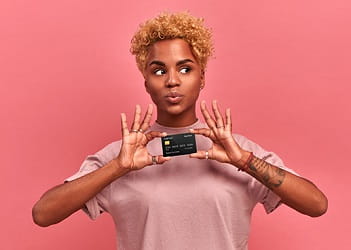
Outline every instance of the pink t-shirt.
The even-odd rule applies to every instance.
[[[117,250],[123,250],[212,250],[247,249],[251,214],[258,201],[263,204],[267,213],[272,212],[279,204],[280,198],[255,179],[244,172],[239,172],[236,167],[211,160],[190,159],[188,155],[174,157],[163,165],[152,165],[137,171],[133,171],[119,178],[105,188],[95,197],[86,203],[86,211],[92,219],[96,219],[103,211],[110,213],[114,221],[117,233]],[[66,180],[70,181],[80,177],[103,166],[118,155],[122,141],[118,141],[110,144],[96,154],[88,156],[77,173]],[[285,169],[283,163],[278,156],[271,152],[267,152],[259,146],[241,135],[234,134],[235,140],[244,149],[253,152],[259,158],[267,157],[266,161]],[[165,127],[155,123],[149,130],[166,132],[172,134],[188,132],[190,128],[208,127],[203,123],[198,121],[192,125],[182,128],[173,128]],[[162,155],[162,148],[160,139],[156,138],[147,145],[150,155]],[[196,134],[197,150],[205,150],[210,148],[212,142],[207,138]]]

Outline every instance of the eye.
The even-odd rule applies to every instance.
[[[157,69],[152,72],[156,75],[161,75],[165,74],[165,70],[161,69]]]
[[[185,74],[189,72],[190,70],[191,72],[191,68],[187,67],[184,67],[180,69],[180,73]]]

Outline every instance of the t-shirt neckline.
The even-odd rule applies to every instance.
[[[184,132],[188,132],[189,129],[195,128],[204,127],[204,124],[199,120],[201,119],[197,119],[197,121],[190,125],[183,127],[170,127],[159,124],[156,120],[154,123],[150,128],[151,131],[171,132],[178,132],[182,131]]]

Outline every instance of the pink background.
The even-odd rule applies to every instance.
[[[76,172],[85,156],[120,138],[119,113],[126,112],[130,116],[136,103],[145,105],[151,101],[143,89],[143,80],[129,52],[129,42],[139,23],[163,10],[189,10],[192,14],[204,17],[207,24],[213,28],[216,47],[216,57],[210,61],[206,78],[207,84],[200,98],[208,101],[218,99],[222,107],[231,107],[234,120],[234,132],[243,134],[266,148],[279,154],[288,166],[317,184],[329,198],[329,209],[326,215],[314,219],[300,214],[286,207],[282,207],[269,216],[265,215],[261,206],[256,207],[253,217],[250,249],[283,249],[287,250],[306,249],[349,249],[351,216],[349,210],[351,203],[349,191],[350,161],[347,156],[351,150],[349,141],[351,122],[350,106],[351,4],[345,0],[310,0],[198,1],[179,0],[172,3],[156,0],[141,2],[134,0],[122,2],[107,0],[65,0],[57,1],[35,0],[13,0],[0,2],[0,95],[1,209],[0,243],[2,249],[115,249],[115,234],[111,218],[106,214],[95,222],[90,221],[81,211],[59,224],[45,229],[32,224],[31,209],[42,193]]]

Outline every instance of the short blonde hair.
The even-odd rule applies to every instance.
[[[202,18],[197,18],[191,15],[187,12],[173,13],[168,13],[164,12],[140,25],[139,29],[132,38],[130,51],[136,58],[137,65],[140,71],[143,72],[146,66],[146,60],[149,47],[158,41],[162,40],[180,38],[186,41],[189,45],[197,61],[201,65],[202,71],[206,69],[207,60],[213,54],[212,31],[204,26]]]

